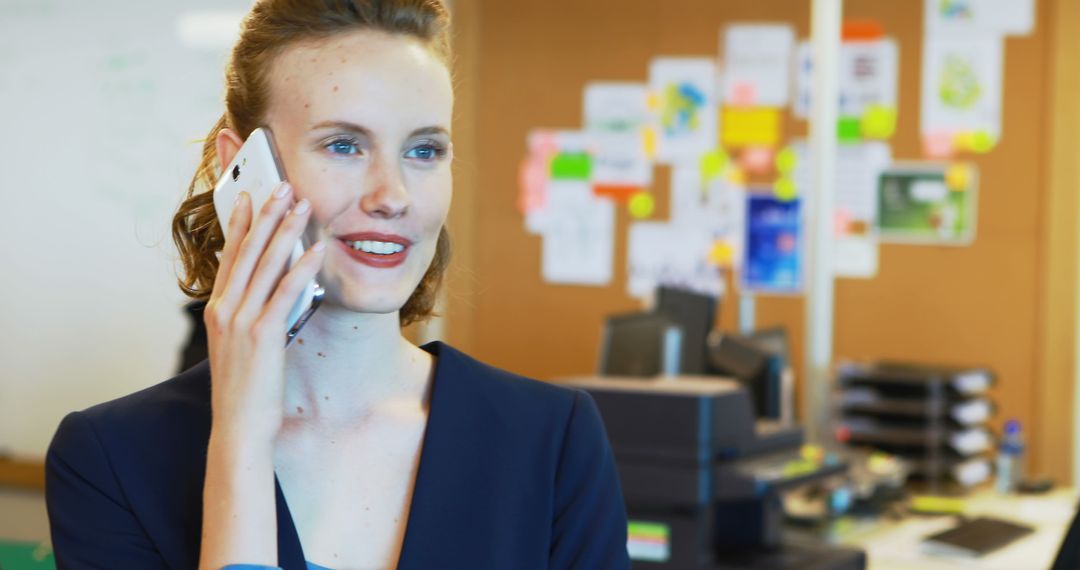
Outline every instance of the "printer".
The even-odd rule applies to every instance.
[[[799,542],[783,535],[782,492],[806,483],[844,473],[848,466],[841,461],[807,460],[799,453],[805,438],[800,428],[755,420],[755,409],[748,391],[735,381],[709,376],[662,376],[654,378],[591,376],[562,379],[558,383],[586,390],[596,402],[613,449],[630,521],[628,548],[635,569],[680,570],[724,570],[745,569],[856,570],[865,568],[865,552],[813,542]]]

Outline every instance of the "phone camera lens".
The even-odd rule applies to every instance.
[[[238,180],[238,178],[240,175],[240,170],[239,165],[235,165],[232,171],[232,177],[234,181]]]

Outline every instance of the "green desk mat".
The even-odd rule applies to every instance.
[[[46,544],[41,544],[30,542],[17,542],[0,540],[0,570],[55,570],[56,566],[51,548]]]

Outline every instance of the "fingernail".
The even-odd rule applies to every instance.
[[[305,199],[301,199],[296,205],[293,210],[293,213],[297,215],[303,214],[307,212],[309,208],[309,202]]]
[[[283,198],[289,194],[291,188],[289,184],[286,182],[282,183],[274,193],[274,198]]]
[[[322,251],[326,248],[326,244],[325,242],[321,240],[317,242],[312,246],[312,250],[317,252]]]
[[[238,193],[234,199],[233,207],[234,205],[234,207],[238,205],[239,205],[240,201],[241,201],[242,195],[241,193]]]

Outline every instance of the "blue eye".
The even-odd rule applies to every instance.
[[[440,158],[445,155],[446,151],[441,147],[434,144],[426,144],[428,143],[419,145],[408,150],[404,156],[407,158],[413,158],[425,161],[431,161]]]
[[[330,142],[324,147],[334,154],[351,155],[360,153],[355,141],[350,139],[339,139]]]

